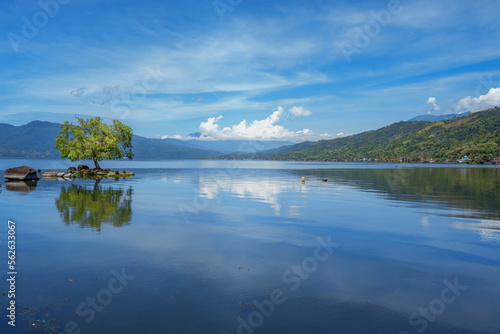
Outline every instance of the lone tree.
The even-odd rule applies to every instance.
[[[62,158],[68,158],[72,161],[84,159],[93,159],[96,169],[100,169],[98,161],[105,159],[119,159],[125,157],[133,159],[132,146],[132,129],[118,120],[114,120],[112,125],[104,124],[100,117],[85,119],[76,117],[78,121],[77,125],[66,122],[62,125],[56,140],[55,148],[59,150]]]

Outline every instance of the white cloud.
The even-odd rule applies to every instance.
[[[318,135],[309,129],[304,129],[296,131],[291,131],[280,124],[284,113],[284,108],[280,106],[269,116],[262,120],[255,120],[249,123],[245,120],[230,127],[225,127],[221,129],[218,123],[224,116],[211,117],[205,122],[201,122],[199,129],[201,135],[199,138],[183,137],[177,135],[171,136],[167,135],[160,138],[192,139],[207,140],[286,140],[295,141],[316,140],[334,137],[326,133]]]
[[[305,116],[309,116],[313,113],[311,111],[307,110],[306,110],[302,107],[297,107],[295,106],[288,110],[292,115],[293,115],[297,117]]]
[[[436,104],[436,98],[434,97],[429,97],[427,104],[430,104],[430,106],[428,110],[428,114],[430,114],[431,111],[437,111],[441,108]]]
[[[500,87],[496,88],[491,88],[487,94],[472,98],[472,97],[468,96],[459,100],[455,108],[459,111],[478,111],[483,110],[500,105]]]
[[[157,136],[157,138],[164,139],[170,138],[174,139],[183,140],[184,138],[180,135],[176,135],[170,136],[166,135],[164,136]]]

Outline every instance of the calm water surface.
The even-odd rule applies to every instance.
[[[12,186],[1,181],[0,206],[1,270],[6,278],[7,266],[7,219],[15,220],[17,227],[16,328],[7,325],[7,295],[0,295],[1,333],[271,333],[500,333],[500,169],[452,166],[304,163],[204,161],[126,162],[106,161],[101,166],[135,171],[136,176],[130,179],[57,181],[41,180],[35,185]],[[2,159],[0,163],[0,174],[8,167],[27,164],[35,168],[65,170],[71,163],[47,160],[31,161]],[[3,278],[0,287],[3,293],[9,289]]]

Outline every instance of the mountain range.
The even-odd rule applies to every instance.
[[[135,159],[142,160],[181,159],[212,158],[220,156],[227,153],[239,151],[246,152],[254,152],[267,150],[294,143],[283,141],[256,141],[234,140],[213,141],[191,140],[184,141],[175,139],[161,139],[147,138],[134,135],[132,141],[133,150]],[[0,157],[33,158],[59,158],[60,154],[54,146],[56,137],[61,129],[61,124],[41,121],[33,121],[25,125],[15,126],[0,122]]]
[[[60,124],[40,121],[34,121],[25,125],[19,126],[15,126],[4,123],[0,123],[0,157],[18,157],[41,158],[58,158],[59,154],[58,150],[54,148],[55,140],[60,128]]]
[[[197,140],[193,139],[187,140],[181,140],[169,138],[161,139],[165,142],[197,149],[218,151],[222,154],[225,154],[235,152],[242,152],[249,153],[269,150],[289,145],[296,144],[289,141],[278,141],[234,140]]]
[[[324,161],[357,161],[361,160],[388,161],[394,160],[411,161],[433,160],[434,161],[456,160],[469,155],[473,161],[485,162],[500,156],[500,106],[489,110],[465,114],[465,116],[455,117],[439,121],[418,121],[398,122],[376,130],[345,137],[315,142],[306,142],[256,154],[254,158],[277,160]]]
[[[54,146],[56,137],[61,129],[61,125],[57,123],[38,121],[34,121],[25,125],[19,126],[15,126],[8,124],[0,123],[0,157],[37,158],[60,158],[59,152]],[[132,140],[133,150],[136,159],[142,160],[169,159],[183,159],[206,158],[220,156],[221,152],[199,148],[194,148],[172,143],[166,142],[160,139],[152,139],[134,135]]]
[[[409,122],[416,121],[424,121],[435,122],[453,118],[458,117],[464,116],[471,113],[472,112],[464,112],[460,113],[456,113],[458,114],[452,113],[453,114],[436,115],[426,114],[417,116],[409,120]]]
[[[133,136],[132,144],[135,159],[143,160],[214,158],[250,158],[275,160],[330,161],[353,161],[363,160],[388,161],[392,160],[417,161],[424,159],[445,160],[455,160],[467,155],[483,161],[500,156],[500,107],[478,112],[437,116],[425,115],[418,116],[409,121],[394,123],[380,129],[340,138],[295,144],[285,141],[255,141],[235,140],[215,141],[164,139],[157,139]],[[21,126],[0,123],[0,157],[35,158],[60,158],[59,151],[53,147],[60,128],[60,124],[40,121],[34,121]]]

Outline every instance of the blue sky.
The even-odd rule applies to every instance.
[[[496,1],[401,0],[379,1],[262,1],[252,0],[123,1],[65,0],[17,1],[5,0],[0,15],[2,38],[0,42],[0,122],[20,125],[36,119],[55,122],[72,121],[75,115],[118,119],[132,126],[136,134],[148,137],[184,136],[201,130],[206,138],[225,139],[259,139],[314,140],[370,130],[426,113],[439,114],[481,109],[500,104],[500,56],[500,3]]]

